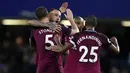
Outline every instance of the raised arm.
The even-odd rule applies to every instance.
[[[68,6],[68,2],[63,2],[65,3],[62,3],[61,7],[58,9],[62,12],[60,13],[65,13]]]
[[[117,37],[113,37],[109,40],[113,43],[109,46],[109,49],[116,53],[117,55],[120,51],[120,50],[117,39],[115,38]]]
[[[70,21],[71,25],[71,35],[72,35],[79,32],[79,30],[75,22],[74,23],[73,15],[72,11],[69,9],[67,9],[66,12],[68,14],[64,14],[66,18]]]

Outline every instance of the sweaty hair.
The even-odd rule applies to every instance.
[[[97,20],[96,16],[92,15],[88,16],[85,20],[86,22],[86,26],[89,26],[96,27],[98,23]]]
[[[40,20],[44,17],[46,17],[48,13],[47,7],[46,9],[44,6],[41,6],[37,8],[35,14],[37,19]]]
[[[73,18],[75,19],[73,20],[78,21],[84,21],[84,19],[82,17],[78,16]]]

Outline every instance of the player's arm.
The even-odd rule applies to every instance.
[[[113,37],[109,40],[113,43],[109,46],[109,49],[117,54],[121,51],[120,50],[117,39],[114,37]]]
[[[74,46],[70,43],[68,43],[62,46],[58,45],[56,45],[51,47],[51,50],[55,52],[62,53],[62,54],[66,52],[68,49],[73,47]]]
[[[29,20],[28,23],[29,25],[37,27],[50,27],[48,25],[37,20]]]
[[[79,30],[75,22],[74,23],[73,15],[72,11],[69,9],[67,9],[66,12],[68,14],[65,14],[65,17],[70,21],[71,25],[71,31],[70,35],[72,35],[79,32]]]
[[[51,46],[51,50],[55,52],[58,52],[63,54],[63,53],[67,52],[67,50],[73,47],[76,47],[73,36],[69,41],[69,43],[68,41],[65,45],[61,45],[61,43],[59,43],[60,39],[59,41],[59,36],[57,35],[56,34],[54,38],[57,45],[53,46]]]
[[[69,20],[71,23],[71,34],[69,35],[72,35],[79,32],[79,30],[77,26],[74,21],[75,20]]]
[[[57,23],[53,22],[43,23],[37,20],[30,20],[29,19],[28,24],[35,27],[48,27],[48,28],[53,30],[57,32],[60,32],[61,30],[61,26],[56,24]]]
[[[69,50],[68,50],[63,54],[68,55],[69,54]]]
[[[58,9],[62,12],[60,13],[65,13],[68,6],[68,2],[63,2],[65,3],[62,3],[61,7]]]

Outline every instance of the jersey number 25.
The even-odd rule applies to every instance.
[[[90,56],[94,56],[93,60],[92,58],[85,59],[85,57],[88,53],[88,48],[85,46],[81,46],[80,45],[79,50],[81,53],[83,49],[84,51],[84,52],[80,59],[79,58],[79,62],[89,62],[93,63],[97,61],[98,57],[97,52],[96,54],[95,50],[98,50],[98,46],[92,46],[90,52]]]

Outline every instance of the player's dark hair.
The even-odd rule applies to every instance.
[[[41,6],[37,8],[35,12],[36,18],[39,20],[43,19],[42,18],[47,16],[48,12],[47,8],[43,7],[45,6]]]
[[[97,21],[97,17],[93,15],[88,16],[85,20],[86,22],[85,21],[87,27],[88,26],[96,27],[98,23]]]

